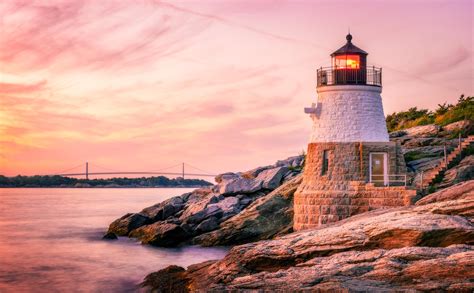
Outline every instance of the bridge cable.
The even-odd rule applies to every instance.
[[[194,166],[187,163],[184,164],[190,167],[199,171],[204,172],[208,174],[212,174],[212,172],[207,171]]]
[[[152,172],[158,172],[169,169],[179,166],[181,166],[181,163],[178,164],[164,168],[159,169],[151,171]]]
[[[110,171],[117,172],[121,172],[119,171],[118,170],[105,167],[98,165],[95,163],[90,163],[89,161],[89,165],[92,166],[98,167],[98,168]]]
[[[80,165],[70,168],[63,170],[62,171],[53,173],[52,175],[64,174],[64,173],[77,168],[82,166],[86,166],[84,165],[86,164],[82,163]]]

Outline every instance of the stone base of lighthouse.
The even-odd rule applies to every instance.
[[[380,208],[393,207],[410,205],[416,195],[416,191],[406,188],[404,182],[404,175],[406,171],[405,162],[399,145],[392,142],[347,142],[341,143],[320,142],[309,144],[302,183],[294,194],[294,231],[316,227],[343,219],[353,215]],[[386,164],[389,182],[371,182],[371,153],[386,153]],[[323,168],[325,156],[328,164]]]

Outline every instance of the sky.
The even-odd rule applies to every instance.
[[[229,171],[243,171],[301,153],[307,146],[312,122],[302,110],[316,100],[316,68],[330,65],[330,54],[343,45],[349,28],[355,45],[368,52],[368,64],[383,67],[383,102],[385,115],[414,106],[431,109],[444,102],[454,103],[461,94],[473,95],[473,40],[473,0],[325,1],[248,0],[244,1],[204,0],[198,1],[120,0],[21,1],[7,0],[0,3],[0,173],[7,176],[57,173],[78,166],[74,171],[81,171],[86,160],[91,163],[90,171],[120,170],[127,171],[154,171],[185,162],[213,174]],[[168,171],[180,171],[178,166]]]

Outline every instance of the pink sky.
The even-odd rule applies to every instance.
[[[312,121],[302,112],[315,98],[315,68],[331,64],[329,54],[344,44],[348,26],[353,36],[353,43],[369,52],[368,63],[383,67],[383,99],[385,114],[415,106],[433,109],[439,103],[456,101],[460,94],[473,95],[473,1],[278,1],[157,1],[38,1],[1,1],[0,58],[0,173],[8,176],[54,173],[87,161],[116,170],[155,170],[184,161],[214,173],[249,169],[297,154],[306,148]]]

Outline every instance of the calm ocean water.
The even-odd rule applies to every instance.
[[[211,259],[221,259],[226,253],[226,248],[211,248],[189,247],[170,249],[149,247],[127,238],[121,238],[117,241],[105,241],[100,238],[110,222],[128,212],[134,212],[165,199],[192,190],[190,189],[0,189],[0,292],[132,292],[147,274],[173,264],[184,266]]]

